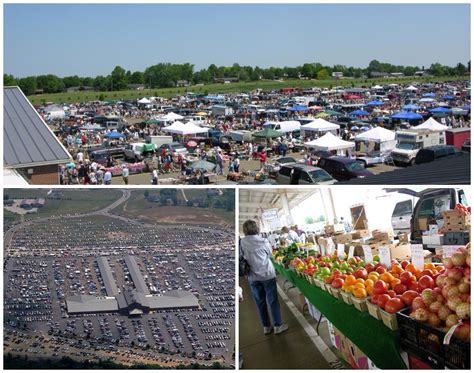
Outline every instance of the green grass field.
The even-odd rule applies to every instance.
[[[62,190],[63,196],[63,200],[46,200],[45,206],[39,209],[37,213],[26,216],[31,219],[55,215],[61,215],[88,212],[99,210],[115,201],[121,196],[122,191],[114,189],[103,190]],[[4,194],[14,199],[27,198],[45,198],[49,189],[6,189]]]
[[[340,86],[357,86],[377,84],[421,82],[470,79],[468,75],[463,77],[451,77],[421,78],[409,77],[386,79],[342,79],[338,80],[334,79],[324,80],[288,80],[283,82],[273,81],[241,82],[226,84],[212,84],[201,86],[193,86],[181,88],[147,89],[139,91],[135,90],[131,90],[104,92],[86,91],[79,92],[46,94],[27,96],[32,104],[37,105],[47,102],[62,103],[75,103],[87,101],[98,100],[101,94],[105,100],[133,99],[152,96],[165,97],[171,97],[177,94],[185,94],[186,92],[215,94],[218,93],[234,93],[251,91],[258,88],[266,90],[279,89],[287,87],[297,87],[302,88]]]

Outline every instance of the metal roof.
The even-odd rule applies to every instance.
[[[119,292],[108,261],[106,257],[98,257],[97,261],[101,276],[103,280],[106,290],[108,296],[114,296],[118,294]]]
[[[125,262],[135,287],[139,293],[149,294],[149,290],[146,284],[139,268],[134,257],[130,255],[126,255],[128,256],[125,256]]]
[[[68,313],[85,313],[108,312],[114,312],[118,311],[117,300],[113,297],[98,297],[86,295],[80,295],[68,297],[66,301]]]
[[[470,184],[471,175],[470,160],[470,153],[462,152],[454,156],[428,163],[416,165],[359,179],[352,179],[347,181],[336,183],[337,184],[370,185],[407,185],[411,184],[416,185],[459,185]]]
[[[13,168],[62,163],[68,162],[72,157],[39,115],[23,93],[18,87],[4,87],[4,165]]]
[[[187,308],[198,307],[199,303],[197,297],[190,292],[184,291],[171,291],[161,295],[145,295],[144,298],[147,306],[151,309],[183,308]]]

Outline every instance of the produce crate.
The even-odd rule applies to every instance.
[[[444,362],[441,358],[430,354],[425,351],[421,349],[417,348],[416,344],[411,343],[407,341],[401,341],[400,345],[402,349],[408,353],[409,369],[445,369]]]
[[[331,291],[332,287],[331,284],[324,283],[325,290],[329,293],[332,294]]]
[[[324,290],[323,287],[323,282],[320,280],[316,278],[313,278],[313,281],[316,286]]]
[[[336,289],[331,287],[330,291],[333,296],[337,299],[341,299],[340,292],[341,294],[341,290],[340,289]]]
[[[340,292],[341,298],[346,304],[352,305],[352,294],[348,292],[342,291]]]
[[[367,309],[369,313],[369,314],[378,320],[381,320],[380,308],[376,305],[371,303],[369,298],[366,299]]]
[[[367,305],[366,300],[369,298],[358,298],[351,295],[352,304],[353,304],[356,309],[362,312],[367,311]]]
[[[430,361],[443,361],[444,366],[451,369],[470,369],[470,343],[464,341],[452,335],[449,345],[443,345],[443,339],[446,333],[442,330],[421,322],[409,317],[409,310],[405,309],[397,313],[397,317],[399,328],[400,338],[401,344],[412,345],[416,351],[420,351],[418,357],[427,359]]]
[[[389,313],[379,308],[381,319],[386,326],[392,330],[398,330],[397,314],[395,313]]]
[[[468,230],[471,224],[471,215],[463,215],[460,211],[456,210],[448,210],[443,212],[444,226],[447,231],[457,232],[455,231],[464,231]]]

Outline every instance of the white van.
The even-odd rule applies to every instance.
[[[281,122],[268,122],[263,125],[269,125],[274,130],[286,133],[292,132],[293,133],[299,133],[301,129],[301,123],[298,121],[285,121]]]

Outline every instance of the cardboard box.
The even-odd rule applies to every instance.
[[[428,230],[428,218],[419,218],[418,221],[418,225],[420,230],[424,230],[424,231]]]
[[[444,228],[446,231],[453,232],[469,231],[471,224],[471,215],[463,215],[460,211],[456,210],[448,210],[443,212]]]
[[[398,240],[402,243],[408,243],[409,241],[409,235],[406,233],[399,233],[398,236]]]
[[[345,230],[344,224],[327,224],[325,227],[325,233],[329,235],[332,235],[336,233],[343,233]]]
[[[372,236],[374,240],[381,241],[387,241],[393,238],[393,232],[384,230],[373,230],[372,232]]]
[[[440,246],[444,244],[444,235],[442,234],[436,234],[432,235],[423,235],[422,238],[422,242],[424,245],[435,246]]]
[[[333,241],[336,245],[339,244],[347,244],[351,242],[352,242],[352,233],[347,233],[343,234],[339,234],[332,237]]]
[[[352,232],[352,238],[355,239],[363,238],[371,236],[370,235],[370,231],[367,229],[360,229]]]
[[[403,244],[394,245],[390,246],[390,251],[392,260],[393,259],[399,259],[397,260],[407,259],[411,257],[411,245],[408,243],[401,243]]]
[[[350,364],[353,369],[365,369],[365,370],[369,369],[369,360],[367,356],[351,341],[348,339],[346,339],[346,343],[348,344],[348,349],[349,353],[346,361]]]

